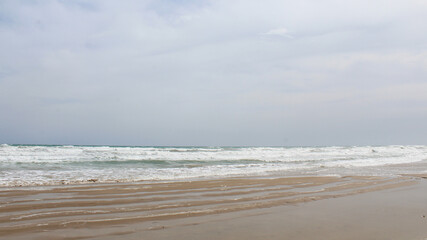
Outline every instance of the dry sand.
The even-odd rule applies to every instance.
[[[111,184],[94,184],[67,186],[0,188],[0,239],[251,239],[427,239],[427,182],[424,175],[387,178],[383,177],[312,177],[266,178],[231,178],[205,181],[149,183]]]

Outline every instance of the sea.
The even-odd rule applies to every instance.
[[[211,179],[229,177],[279,177],[312,175],[319,176],[351,176],[358,175],[381,176],[394,176],[404,174],[427,174],[427,146],[419,145],[402,146],[398,145],[386,146],[337,146],[315,147],[150,147],[128,146],[88,146],[66,145],[17,145],[1,144],[0,149],[0,187],[51,185],[125,182],[150,181],[177,181],[199,179]]]

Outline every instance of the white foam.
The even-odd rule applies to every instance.
[[[245,175],[258,175],[274,173],[287,174],[370,174],[377,175],[398,173],[399,170],[386,169],[388,165],[405,164],[426,161],[427,157],[427,146],[398,146],[332,147],[299,147],[291,148],[269,147],[229,148],[212,147],[198,148],[182,148],[170,147],[166,148],[144,147],[116,147],[102,146],[98,147],[78,146],[21,146],[2,144],[0,148],[0,185],[5,186],[28,185],[45,185],[96,182],[120,182],[150,180],[170,180],[191,178]],[[418,169],[406,168],[405,171],[421,171]]]

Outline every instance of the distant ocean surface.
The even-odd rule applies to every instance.
[[[119,182],[185,180],[199,178],[211,178],[241,176],[289,176],[312,175],[336,175],[340,176],[353,175],[396,175],[404,173],[427,173],[426,165],[427,161],[427,146],[394,146],[330,147],[133,147],[101,146],[70,146],[30,145],[13,145],[1,144],[0,149],[0,186],[23,186],[69,184],[97,182]]]

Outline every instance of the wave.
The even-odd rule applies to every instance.
[[[344,174],[348,175],[369,174],[373,175],[390,174],[395,174],[402,171],[420,171],[426,168],[405,167],[407,168],[387,168],[397,164],[410,164],[427,161],[427,146],[386,146],[342,147],[338,146],[320,147],[163,147],[105,146],[66,146],[58,145],[54,146],[38,145],[13,145],[1,144],[0,149],[0,185],[9,185],[13,184],[30,185],[42,183],[47,184],[61,181],[78,182],[87,179],[99,179],[99,182],[116,181],[167,180],[206,177],[261,175],[274,173],[288,175],[297,174]]]

